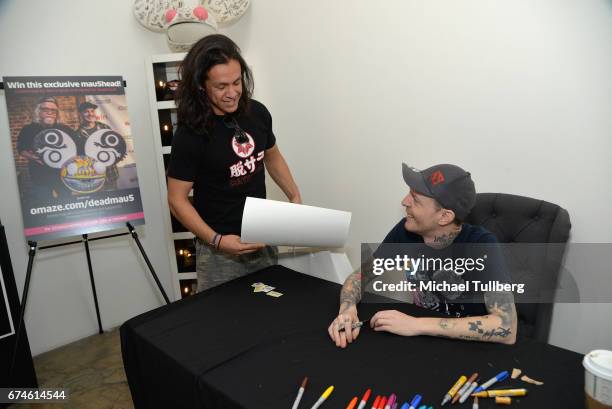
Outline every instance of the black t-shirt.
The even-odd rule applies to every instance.
[[[498,243],[498,241],[494,234],[481,226],[464,223],[463,222],[461,231],[454,240],[453,243]],[[406,219],[404,218],[398,222],[387,235],[382,243],[425,243],[421,235],[408,231],[405,227]]]
[[[234,138],[235,130],[227,127],[223,121],[223,116],[213,115],[214,126],[209,136],[197,134],[185,126],[179,126],[173,138],[172,150],[167,175],[173,178],[194,183],[194,207],[205,222],[219,234],[240,234],[243,210],[246,197],[266,198],[264,158],[265,150],[272,148],[276,142],[272,129],[272,117],[264,105],[252,99],[249,111],[235,116],[240,127],[249,136],[249,141],[241,144]]]
[[[62,195],[70,194],[68,190],[61,181],[60,174],[60,170],[37,162],[33,160],[28,160],[28,164],[30,179],[33,186],[38,189],[49,190],[54,190],[57,194]],[[44,126],[40,123],[32,122],[22,128],[17,138],[17,143],[16,147],[18,152],[29,151],[36,153],[35,142],[35,137],[42,131],[46,129],[58,129],[66,133],[76,144],[77,142],[74,131],[66,125],[59,123],[49,126]],[[63,146],[66,144],[59,141],[58,146]],[[48,198],[53,199],[50,195]]]
[[[388,246],[384,248],[384,244],[415,244],[412,256],[422,253],[431,258],[449,258],[469,257],[473,258],[486,256],[483,262],[485,267],[482,271],[474,270],[459,275],[451,271],[430,270],[420,271],[406,271],[406,280],[447,282],[458,284],[468,281],[479,281],[485,283],[490,281],[509,282],[508,275],[499,243],[495,235],[483,227],[464,223],[460,232],[451,245],[445,249],[437,250],[425,245],[422,236],[408,231],[404,227],[406,221],[404,217],[387,235],[381,247],[375,252],[375,257],[395,257],[398,247]],[[416,305],[456,317],[486,315],[488,313],[485,307],[482,292],[460,293],[456,292],[418,291],[414,295]]]

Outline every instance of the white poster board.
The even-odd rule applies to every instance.
[[[256,198],[247,197],[242,218],[241,241],[248,243],[263,243],[270,245],[303,246],[308,247],[343,247],[348,237],[351,217],[351,212]]]

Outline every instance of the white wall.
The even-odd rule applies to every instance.
[[[300,184],[305,203],[353,211],[353,222],[347,250],[354,265],[358,264],[360,242],[379,241],[402,214],[400,201],[406,189],[400,174],[401,161],[423,168],[434,163],[455,162],[472,171],[478,191],[499,191],[547,199],[570,210],[573,242],[612,242],[611,223],[605,214],[612,195],[608,189],[612,166],[606,159],[611,150],[612,62],[612,4],[609,0],[469,1],[456,2],[392,0],[377,3],[360,0],[311,1],[253,0],[251,8],[240,22],[224,30],[238,42],[255,72],[256,96],[271,109],[279,144]],[[54,75],[123,74],[128,82],[127,93],[147,222],[141,236],[169,291],[168,258],[164,250],[157,174],[154,163],[143,159],[154,156],[144,80],[144,58],[150,54],[166,52],[163,36],[143,30],[131,16],[131,3],[123,0],[68,2],[5,1],[0,4],[0,75]],[[76,248],[44,253],[38,260],[27,318],[34,353],[39,352],[95,332],[95,319],[89,296],[83,256]],[[125,240],[110,244],[94,244],[103,317],[114,326],[134,314],[160,304],[145,278],[146,272]],[[612,328],[599,325],[612,313],[611,305],[557,305],[551,339],[552,343],[582,352],[595,347],[612,347]],[[0,215],[7,226],[18,284],[23,284],[26,254],[8,137],[3,139],[4,149],[0,149],[1,191],[8,192],[0,205]],[[0,101],[0,131],[8,135],[4,101]]]
[[[479,192],[504,192],[545,199],[567,208],[572,218],[572,242],[612,242],[612,220],[606,216],[611,199],[612,165],[608,158],[612,150],[612,41],[612,4],[609,0],[475,1],[456,2],[401,0],[374,2],[344,0],[303,2],[270,0],[254,2],[249,17],[228,31],[243,48],[255,70],[257,95],[270,107],[280,145],[300,185],[306,203],[353,211],[348,251],[353,265],[359,265],[359,242],[380,241],[402,215],[401,200],[406,190],[399,167],[403,161],[419,167],[445,162],[458,163],[472,172]],[[557,305],[550,338],[553,344],[583,352],[598,347],[612,349],[611,305]],[[612,289],[612,278],[605,284]]]
[[[155,157],[152,141],[148,98],[145,80],[145,58],[152,54],[168,52],[163,36],[141,28],[131,14],[130,2],[124,1],[13,1],[0,1],[0,75],[123,75],[127,83],[126,91],[147,226],[137,228],[143,244],[169,295],[173,294],[161,215],[161,207],[156,162],[147,159]],[[83,246],[77,245],[58,249],[39,251],[35,262],[26,312],[27,329],[33,353],[37,354],[97,332],[97,323]],[[125,237],[94,242],[90,245],[103,325],[106,329],[119,325],[131,317],[160,305],[163,301],[131,238]],[[4,96],[0,100],[0,189],[3,195],[0,204],[0,218],[6,227],[11,255],[20,294],[24,285],[27,255],[9,135],[5,100]]]

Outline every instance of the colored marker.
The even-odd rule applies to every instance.
[[[398,408],[398,404],[399,403],[395,402],[392,407],[391,409],[396,409]]]
[[[401,407],[400,409],[409,409],[409,404],[408,402],[404,402]]]
[[[292,409],[297,409],[305,390],[306,385],[309,377],[305,377],[302,382],[300,388],[299,388],[297,396],[293,404]]]
[[[356,406],[358,401],[358,397],[354,397],[350,402],[346,408],[347,409],[355,409]]]
[[[509,397],[504,397],[496,396],[495,399],[495,403],[499,405],[510,405],[512,401],[513,400]]]
[[[371,393],[371,389],[368,388],[364,394],[361,400],[357,409],[364,409],[369,399]]]
[[[416,409],[422,399],[422,396],[418,394],[416,395],[415,395],[410,404],[409,409]]]
[[[418,408],[420,409],[427,409],[427,405],[423,405]]]
[[[373,405],[371,409],[378,409],[379,403],[381,398],[380,395],[377,395],[373,403]]]
[[[480,386],[473,392],[477,393],[487,389],[495,383],[501,381],[505,380],[509,375],[508,371],[503,371]]]
[[[310,408],[312,409],[316,409],[320,407],[326,399],[330,396],[334,389],[334,386],[329,386],[323,393],[316,403]]]
[[[444,397],[442,401],[441,406],[443,406],[450,401],[461,387],[467,380],[466,376],[462,375],[456,382],[453,386],[447,393]]]
[[[465,402],[471,395],[473,391],[477,388],[478,384],[477,382],[473,382],[469,388],[465,391],[464,395],[462,395],[459,401],[461,404]]]
[[[474,373],[461,388],[453,398],[451,403],[454,404],[464,395],[466,390],[470,387],[473,382],[475,382],[478,376],[478,373]]]
[[[472,407],[472,409],[479,409],[478,398],[479,397],[475,397],[474,400]]]
[[[499,396],[503,397],[512,396],[525,396],[527,393],[527,389],[522,388],[520,389],[510,389],[490,390],[478,392],[473,394],[473,396],[482,397],[495,397]]]
[[[398,397],[394,394],[391,394],[389,397],[385,407],[385,409],[391,409],[391,408],[395,402],[397,398]]]
[[[385,405],[387,401],[387,397],[385,396],[384,395],[381,399],[380,403],[379,404],[378,409],[384,409],[385,407]]]
[[[351,324],[351,328],[354,329],[362,327],[364,325],[365,321],[361,321]],[[338,331],[341,332],[345,331],[345,327],[343,326],[341,327],[340,327]]]

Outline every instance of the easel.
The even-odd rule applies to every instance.
[[[9,374],[13,372],[25,312],[33,264],[37,249],[41,250],[83,243],[85,250],[93,297],[95,305],[99,334],[103,334],[96,289],[95,284],[89,247],[89,242],[116,237],[122,236],[130,234],[136,243],[147,265],[149,270],[155,281],[166,303],[170,303],[169,299],[159,280],[157,275],[139,239],[137,232],[131,223],[127,222],[126,224],[128,232],[114,234],[90,239],[87,234],[83,234],[81,240],[72,241],[68,242],[45,246],[38,247],[37,242],[33,241],[28,241],[29,249],[25,283],[21,300],[18,328],[16,334],[14,351]]]
[[[12,360],[9,370],[9,378],[13,371],[22,330],[28,295],[33,264],[37,249],[41,250],[81,243],[84,245],[87,261],[89,275],[96,312],[99,334],[103,333],[92,265],[89,246],[89,242],[121,236],[130,234],[136,243],[140,252],[144,259],[150,272],[154,279],[166,303],[170,303],[167,295],[161,284],[149,259],[140,241],[137,233],[132,224],[128,222],[126,224],[128,232],[121,233],[98,237],[90,239],[88,234],[83,234],[81,240],[72,241],[63,243],[38,247],[38,243],[34,241],[28,241],[29,250],[28,255],[28,261],[26,273],[26,278],[20,305],[18,328],[15,337],[15,343]],[[5,90],[4,83],[0,80],[0,90]],[[123,86],[126,87],[126,81],[123,81]]]

